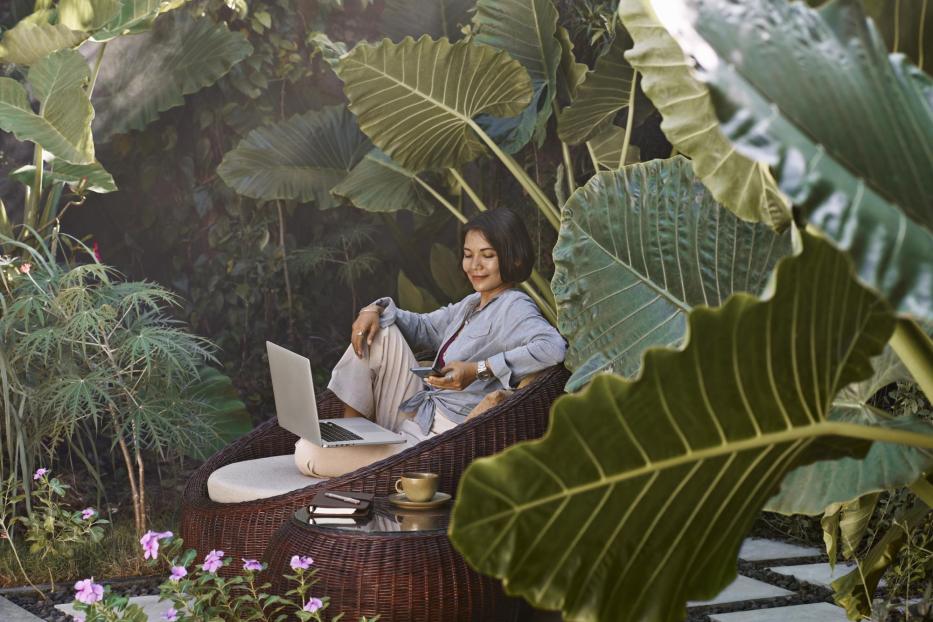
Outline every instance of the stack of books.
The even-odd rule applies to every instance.
[[[308,509],[310,517],[308,523],[316,525],[343,525],[350,526],[357,525],[362,521],[368,520],[372,505],[374,495],[370,493],[364,493],[336,491],[323,491],[316,494]]]

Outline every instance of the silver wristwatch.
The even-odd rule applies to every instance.
[[[485,360],[482,360],[477,363],[477,378],[481,380],[487,380],[491,379],[493,375],[492,371],[488,368]]]

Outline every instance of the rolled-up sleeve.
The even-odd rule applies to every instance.
[[[445,331],[454,316],[456,305],[451,304],[426,314],[410,312],[399,308],[391,297],[383,297],[371,303],[384,307],[380,319],[380,327],[385,328],[394,324],[399,328],[408,343],[413,349],[426,348],[436,351],[439,347]]]
[[[565,356],[567,345],[563,337],[541,314],[534,302],[526,298],[520,298],[510,305],[507,316],[510,320],[511,330],[505,342],[512,347],[488,358],[488,362],[492,372],[505,388],[514,388],[523,377],[562,362]]]

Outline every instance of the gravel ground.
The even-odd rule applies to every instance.
[[[33,591],[16,593],[5,592],[1,594],[10,601],[42,619],[51,622],[72,622],[70,617],[56,609],[54,605],[70,603],[74,602],[74,591],[70,585],[57,587],[55,591],[43,590],[50,599],[44,600]],[[101,584],[110,585],[113,591],[130,597],[135,596],[140,596],[160,593],[158,588],[164,577],[157,577],[132,579],[110,582],[102,580]]]

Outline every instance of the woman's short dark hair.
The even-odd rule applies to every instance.
[[[500,273],[503,282],[517,284],[527,280],[531,273],[535,259],[534,249],[528,232],[522,220],[511,210],[503,208],[480,212],[464,224],[461,233],[461,250],[467,234],[471,230],[479,230],[495,250],[498,256]]]

